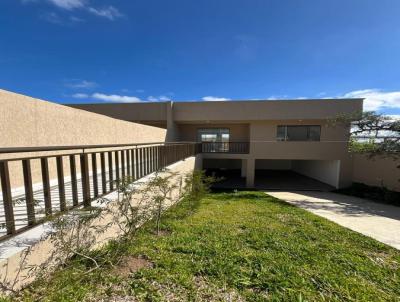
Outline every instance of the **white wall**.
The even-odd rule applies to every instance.
[[[309,160],[293,160],[292,163],[292,170],[298,173],[315,179],[328,184],[337,188],[339,187],[339,183],[340,161],[338,160],[321,160],[317,161]]]

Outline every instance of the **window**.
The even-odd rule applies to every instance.
[[[198,129],[198,141],[202,142],[203,152],[228,152],[229,148],[229,137],[230,139],[229,129],[225,128],[210,128],[208,129]]]
[[[321,126],[317,125],[280,125],[277,129],[277,140],[282,141],[320,141]]]
[[[208,129],[198,129],[198,141],[203,142],[229,142],[229,129],[225,128],[210,128]]]

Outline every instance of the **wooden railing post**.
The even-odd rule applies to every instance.
[[[89,163],[88,154],[84,153],[80,155],[81,173],[82,183],[83,203],[84,207],[90,207],[91,205],[90,192],[89,169]]]
[[[64,211],[68,208],[66,207],[65,190],[64,175],[63,164],[63,160],[62,156],[58,156],[59,157],[56,157],[57,174],[58,184],[59,195],[60,207],[60,211]]]
[[[130,150],[128,149],[124,152],[126,152],[126,164],[127,172],[128,180],[131,175],[131,167]]]
[[[109,178],[109,183],[110,191],[112,191],[114,187],[113,172],[113,159],[112,152],[108,152],[108,156]]]
[[[77,177],[76,172],[76,162],[75,155],[70,155],[69,159],[70,165],[71,182],[72,196],[73,202],[73,206],[77,206],[79,202],[78,199]]]
[[[116,178],[116,187],[118,188],[120,181],[120,168],[119,155],[119,151],[115,151],[114,153],[115,157],[115,162]]]
[[[145,147],[145,175],[148,175],[149,173],[149,148],[147,147]]]
[[[121,153],[121,168],[122,168],[121,170],[122,174],[121,179],[122,177],[122,182],[126,181],[125,180],[125,174],[126,176],[125,170],[126,166],[125,168],[125,150],[122,150]]]
[[[135,176],[135,149],[132,149],[130,150],[131,154],[131,176],[133,180],[136,179]]]
[[[142,178],[144,175],[144,163],[143,148],[139,148],[140,162],[140,177],[138,178]]]
[[[35,224],[35,202],[33,194],[32,179],[31,170],[30,159],[26,159],[22,161],[23,168],[24,184],[25,193],[25,197],[27,212],[28,225],[31,226]]]
[[[9,174],[8,162],[4,161],[0,163],[0,174],[2,191],[3,199],[3,203],[5,215],[5,223],[7,234],[15,234],[15,225],[12,196]]]
[[[52,213],[51,196],[50,185],[49,176],[48,159],[46,158],[41,158],[41,170],[42,174],[43,190],[45,207],[45,211],[46,215],[51,215]]]
[[[97,157],[96,153],[92,153],[91,155],[92,163],[92,170],[93,188],[94,198],[97,197],[98,197],[98,185],[97,168]]]
[[[100,153],[101,172],[101,174],[102,190],[102,194],[106,194],[107,193],[106,178],[106,172],[105,157],[105,153],[103,152]]]
[[[139,159],[139,149],[136,148],[135,151],[135,171],[136,169],[135,175],[135,179],[139,179],[140,177]]]

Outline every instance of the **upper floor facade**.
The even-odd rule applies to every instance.
[[[201,102],[175,102],[112,104],[87,104],[71,105],[72,107],[110,116],[119,119],[161,127],[167,129],[167,141],[177,141],[204,142],[203,150],[206,156],[212,157],[286,159],[338,159],[347,156],[347,144],[349,137],[349,125],[333,125],[330,120],[340,115],[348,115],[362,111],[363,99],[309,99],[307,100],[277,100],[255,101]]]

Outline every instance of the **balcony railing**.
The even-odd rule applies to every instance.
[[[250,143],[248,142],[202,142],[201,145],[201,152],[204,153],[220,153],[241,154],[248,154],[249,152]]]
[[[133,181],[166,167],[173,163],[195,155],[200,152],[199,143],[150,143],[148,144],[67,146],[44,147],[0,148],[0,171],[1,185],[0,206],[0,239],[34,226],[57,212],[63,212],[78,206],[90,207],[93,200],[114,190],[119,182],[127,176]],[[23,179],[23,187],[16,189],[11,186],[20,173]],[[51,179],[54,173],[56,179]]]

